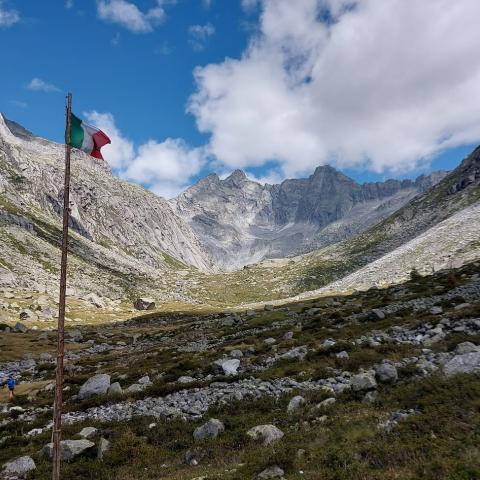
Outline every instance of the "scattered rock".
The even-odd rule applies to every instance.
[[[378,386],[373,375],[369,373],[362,373],[353,376],[351,380],[351,387],[353,391],[362,391],[375,389]]]
[[[349,355],[347,351],[341,351],[336,354],[336,357],[340,359],[348,359],[349,357]]]
[[[195,379],[193,377],[187,376],[182,376],[177,379],[177,382],[182,384],[186,384],[190,383],[195,382]]]
[[[151,310],[155,308],[155,300],[154,300],[150,298],[142,297],[144,298],[138,298],[134,303],[134,308],[137,310]]]
[[[80,440],[62,440],[60,443],[60,454],[61,460],[67,461],[72,459],[82,454],[89,453],[95,446],[94,442],[84,439]],[[51,460],[53,457],[53,443],[49,443],[43,447],[42,452],[45,456],[48,456]]]
[[[396,368],[393,364],[387,363],[383,363],[378,366],[375,370],[377,380],[382,383],[395,383],[398,379],[398,373]]]
[[[237,371],[240,365],[240,359],[220,359],[213,362],[213,368],[216,373],[222,373],[228,376],[233,376],[237,374]]]
[[[243,357],[243,352],[241,350],[237,349],[230,351],[230,357],[237,359],[239,359]]]
[[[275,478],[282,478],[284,474],[284,472],[280,467],[276,466],[272,466],[267,468],[257,475],[255,478],[259,480],[265,480]]]
[[[89,294],[85,296],[85,300],[89,302],[97,308],[106,308],[106,304],[105,304],[104,300],[94,293],[89,293]]]
[[[81,387],[78,396],[79,400],[83,400],[92,396],[99,395],[107,393],[110,386],[110,375],[106,374],[97,374],[87,380]]]
[[[468,342],[463,342],[457,345],[455,352],[460,355],[468,353],[476,352],[480,352],[480,346],[478,346],[472,343],[467,341]]]
[[[294,396],[290,401],[287,408],[287,413],[291,413],[298,410],[305,404],[305,398],[299,395],[298,396]]]
[[[334,397],[330,397],[317,404],[316,407],[318,409],[324,409],[328,408],[334,404],[335,402],[336,404],[336,400]]]
[[[28,331],[28,329],[23,323],[17,322],[14,327],[14,331],[16,332],[23,333],[27,333]]]
[[[247,435],[254,440],[261,442],[263,446],[268,446],[280,440],[284,435],[282,431],[275,426],[270,424],[262,425],[256,426],[247,431]]]
[[[97,449],[97,459],[99,460],[103,460],[104,454],[109,450],[110,446],[110,442],[104,438],[102,437],[101,436]]]
[[[121,386],[119,382],[114,382],[108,387],[107,394],[110,396],[114,396],[123,394],[123,391]]]
[[[225,430],[224,424],[220,420],[212,418],[207,422],[201,426],[195,429],[193,436],[195,440],[202,440],[208,438],[216,438],[219,434]]]
[[[7,476],[11,476],[13,475],[20,478],[25,478],[28,472],[37,469],[34,461],[31,457],[27,456],[23,456],[18,458],[4,464],[3,467],[3,474]]]
[[[480,352],[472,352],[464,354],[460,355],[457,355],[445,364],[443,368],[445,375],[450,376],[455,375],[461,373],[472,373],[480,371]]]
[[[98,430],[96,428],[92,427],[85,427],[79,432],[79,436],[80,436],[85,439],[89,439],[95,436]]]
[[[380,309],[372,309],[370,313],[369,318],[372,320],[381,320],[385,318],[385,313]]]

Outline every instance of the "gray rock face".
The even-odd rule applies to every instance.
[[[212,418],[207,422],[203,425],[195,429],[193,436],[195,440],[201,440],[209,438],[216,438],[219,434],[225,430],[225,428],[223,424],[220,420]]]
[[[279,185],[262,185],[249,179],[239,169],[222,181],[215,173],[199,181],[171,202],[176,212],[190,224],[216,262],[226,268],[232,268],[259,261],[265,258],[280,257],[321,247],[349,237],[367,228],[395,211],[419,193],[424,191],[443,178],[444,173],[427,177],[420,177],[415,182],[390,180],[383,183],[369,183],[361,185],[329,166],[318,167],[308,179],[286,180]]]
[[[393,383],[397,381],[398,377],[398,373],[396,368],[393,364],[387,363],[383,363],[375,369],[376,377],[380,383]]]
[[[375,389],[378,386],[373,375],[369,373],[362,373],[353,376],[351,380],[351,387],[353,391],[363,391]]]
[[[62,440],[60,443],[60,453],[61,459],[66,461],[71,460],[76,457],[81,455],[87,453],[92,450],[95,446],[94,442],[84,439],[80,440]],[[49,443],[42,448],[42,453],[47,456],[51,459],[53,458],[53,443]]]
[[[480,371],[480,352],[475,352],[467,353],[460,355],[456,355],[449,361],[445,364],[443,369],[446,376],[451,376],[462,373],[472,373]]]
[[[480,352],[480,346],[475,345],[471,342],[464,342],[459,344],[458,344],[455,350],[456,353],[460,355],[468,353],[476,352]]]
[[[254,440],[260,442],[263,446],[267,446],[272,444],[276,442],[281,439],[285,435],[282,431],[275,426],[270,424],[262,425],[256,426],[247,431],[247,435]]]
[[[107,393],[110,386],[110,375],[106,374],[97,374],[86,381],[81,387],[78,396],[82,400],[88,398],[92,396],[99,395]]]
[[[8,476],[14,475],[24,479],[27,473],[36,469],[36,466],[34,461],[31,457],[27,456],[23,456],[9,462],[3,465],[3,473]]]
[[[80,235],[77,246],[71,252],[71,267],[75,264],[74,260],[88,263],[91,267],[83,272],[70,269],[70,285],[86,293],[93,292],[97,295],[112,294],[112,288],[121,293],[116,284],[104,278],[104,267],[113,268],[127,280],[130,275],[145,275],[155,279],[154,271],[170,271],[172,263],[179,262],[207,271],[211,270],[211,260],[196,235],[187,223],[175,213],[167,201],[137,185],[129,184],[113,176],[107,163],[98,161],[81,151],[72,149],[71,205],[72,213],[70,227]],[[23,134],[0,114],[0,190],[2,196],[17,213],[13,215],[1,210],[0,215],[0,231],[6,231],[21,244],[32,244],[44,262],[56,264],[57,249],[52,245],[39,243],[35,233],[37,229],[57,228],[61,221],[63,198],[64,146],[36,137],[29,133]],[[0,282],[9,286],[17,284],[28,286],[40,283],[54,288],[58,283],[57,275],[43,268],[41,263],[23,255],[20,249],[1,243],[0,257],[10,259],[15,271],[0,271]],[[41,211],[46,225],[40,225],[34,211]]]

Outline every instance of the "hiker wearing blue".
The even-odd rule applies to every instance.
[[[16,382],[14,378],[10,375],[5,383],[9,391],[9,400],[12,401],[15,395],[14,392],[16,386]]]

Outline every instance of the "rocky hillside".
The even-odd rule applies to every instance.
[[[317,167],[309,178],[286,180],[278,185],[262,185],[247,178],[244,172],[238,170],[222,181],[215,173],[201,180],[171,202],[178,212],[194,229],[216,262],[230,270],[268,258],[280,258],[316,249],[351,237],[390,215],[417,195],[429,189],[445,176],[447,172],[437,172],[427,177],[421,176],[416,181],[406,180],[389,180],[385,182],[367,183],[361,185],[329,166]]]
[[[174,480],[211,479],[248,480],[280,479],[339,480],[403,480],[474,479],[480,476],[478,448],[480,381],[480,263],[472,263],[463,267],[424,277],[416,276],[399,286],[288,304],[277,308],[267,304],[262,310],[217,311],[201,314],[195,311],[172,314],[154,312],[138,319],[92,326],[81,325],[67,331],[67,361],[63,413],[63,479],[138,480],[165,478]],[[6,391],[0,391],[0,478],[51,479],[51,439],[55,338],[52,332],[35,330],[43,323],[30,320],[27,325],[0,325],[0,371],[15,375],[19,383],[15,401],[8,403]],[[12,297],[20,303],[27,294],[19,291]]]
[[[124,182],[113,176],[107,164],[96,160],[75,149],[72,155],[71,216],[72,239],[71,284],[83,291],[92,290],[119,294],[133,284],[133,279],[159,279],[162,272],[176,271],[193,267],[207,271],[212,267],[209,257],[188,225],[176,214],[165,200],[138,186]],[[9,286],[22,285],[54,287],[58,281],[57,275],[63,196],[64,147],[34,136],[18,125],[0,116],[0,240],[2,247],[0,254],[0,285]]]

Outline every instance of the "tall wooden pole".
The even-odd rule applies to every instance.
[[[70,164],[71,148],[70,144],[71,122],[71,114],[72,94],[68,92],[66,108],[65,159],[64,194],[63,217],[63,226],[60,283],[58,324],[57,335],[57,357],[54,407],[53,454],[53,480],[60,480],[60,473],[61,457],[60,452],[61,430],[62,396],[63,385],[64,355],[64,330],[66,299],[67,261],[68,251],[68,229],[70,213]]]

